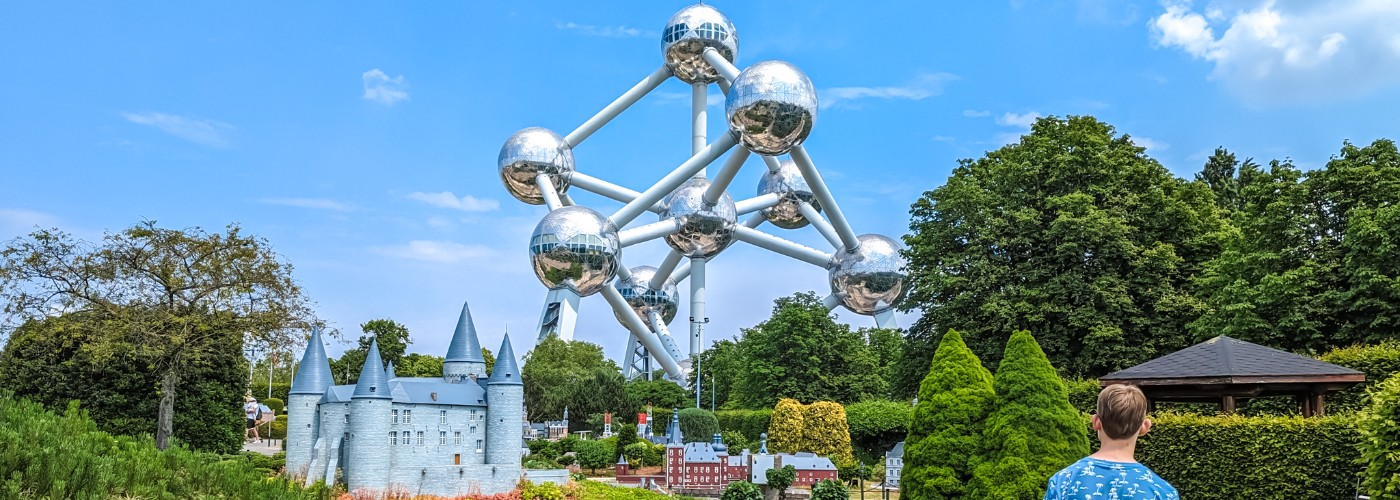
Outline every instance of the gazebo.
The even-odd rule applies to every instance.
[[[1101,387],[1117,384],[1131,384],[1139,387],[1148,398],[1152,410],[1158,401],[1177,402],[1218,403],[1224,412],[1233,413],[1236,409],[1237,400],[1273,396],[1292,396],[1304,417],[1325,415],[1324,396],[1347,388],[1366,379],[1364,373],[1299,355],[1223,336],[1219,336],[1201,343],[1100,378]]]

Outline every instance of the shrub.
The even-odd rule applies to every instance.
[[[805,406],[803,414],[802,451],[808,451],[830,458],[836,465],[846,465],[853,462],[850,436],[844,407],[838,403],[827,401],[822,401]]]
[[[992,409],[995,398],[992,376],[975,355],[963,342],[959,332],[950,330],[942,338],[933,357],[930,369],[920,385],[918,405],[914,408],[909,433],[906,439],[904,465],[900,484],[904,498],[959,498],[967,496],[969,483],[973,474],[973,462],[981,453],[981,438],[983,421]]]
[[[748,449],[755,452],[757,451],[753,444],[743,434],[736,431],[729,430],[725,430],[721,432],[723,444],[727,447],[730,455],[738,455],[743,449]]]
[[[1368,412],[1362,414],[1359,424],[1361,461],[1366,464],[1365,485],[1373,500],[1392,500],[1400,498],[1400,377],[1392,377],[1377,385],[1377,389],[1369,395],[1372,405]]]
[[[559,453],[567,453],[575,451],[575,445],[582,440],[575,435],[571,434],[565,436],[557,441]]]
[[[685,442],[710,442],[713,435],[719,432],[718,422],[714,414],[707,410],[696,408],[687,408],[680,411],[680,422],[682,434]]]
[[[534,484],[528,481],[522,481],[523,485],[520,486],[522,500],[565,500],[565,495],[561,488],[557,485],[551,482],[546,482],[538,484]]]
[[[868,459],[876,459],[883,460],[883,454],[907,436],[909,422],[914,409],[909,403],[879,400],[871,400],[848,405],[845,409],[852,443],[858,456]]]
[[[579,481],[578,486],[579,491],[576,500],[672,500],[669,496],[644,489],[609,485],[596,481]]]
[[[763,500],[764,497],[759,487],[752,483],[745,481],[736,481],[728,485],[724,490],[720,498],[722,500]]]
[[[786,490],[795,481],[796,475],[795,467],[791,465],[786,465],[780,468],[770,468],[765,473],[769,489],[776,491],[779,499],[786,499]]]
[[[850,492],[841,482],[834,480],[823,480],[814,484],[811,490],[811,500],[849,500],[850,496]]]
[[[1083,413],[1090,414],[1096,411],[1097,398],[1101,388],[1098,380],[1094,379],[1075,378],[1073,379],[1063,379],[1067,392],[1068,399],[1072,407]]]
[[[1352,416],[1313,417],[1285,416],[1198,415],[1163,412],[1153,416],[1154,425],[1150,432],[1139,440],[1136,450],[1138,460],[1152,469],[1178,489],[1181,498],[1202,499],[1274,498],[1301,499],[1334,499],[1354,497],[1360,456],[1357,446],[1361,439]]]
[[[263,428],[268,430],[269,435],[263,436],[272,439],[285,439],[287,432],[287,422],[288,416],[284,414],[282,415],[277,415],[274,420]]]
[[[757,443],[761,434],[767,432],[773,412],[773,409],[760,409],[758,410],[723,410],[715,412],[721,432],[726,431],[734,431],[740,433],[751,443]]]
[[[527,445],[530,451],[530,458],[542,460],[554,460],[562,453],[560,449],[559,443],[545,440],[531,440]]]
[[[662,444],[651,445],[650,443],[643,443],[649,446],[644,456],[642,465],[645,467],[658,466],[664,465],[665,449],[667,448]]]
[[[983,432],[984,460],[976,466],[973,482],[974,497],[982,498],[1039,498],[1043,496],[1046,482],[1051,475],[1088,454],[1089,445],[1081,414],[1069,404],[1066,388],[1045,354],[1029,332],[1023,330],[1014,332],[1007,344],[1004,356],[993,379],[996,396],[995,410],[988,416]]]
[[[646,456],[649,450],[653,446],[649,443],[641,442],[635,442],[625,447],[624,456],[630,466],[635,468],[644,466],[646,461]]]
[[[268,393],[268,385],[265,378],[260,382],[256,381],[256,376],[254,382],[250,385],[249,390],[254,397],[265,402],[264,399]],[[284,383],[278,382],[272,384],[272,398],[281,400],[285,402],[289,395],[290,387],[290,383]],[[246,369],[241,372],[246,373]]]
[[[624,456],[626,449],[633,444],[639,442],[636,426],[632,424],[622,424],[615,427],[616,431],[615,438],[615,449],[613,457],[614,464],[618,458]]]
[[[1368,391],[1400,371],[1400,341],[1388,341],[1377,345],[1345,347],[1333,350],[1318,356],[1320,360],[1364,372],[1367,380],[1363,383],[1327,397],[1327,412],[1354,412],[1363,410],[1370,406]]]
[[[596,474],[597,469],[609,467],[613,464],[613,455],[614,447],[609,443],[603,440],[580,440],[575,446],[575,451],[578,464]]]
[[[795,399],[783,398],[774,407],[768,430],[768,450],[773,453],[788,453],[800,451],[803,425],[803,405]]]
[[[284,413],[285,403],[283,399],[273,398],[269,398],[261,401],[261,403],[267,406],[276,415],[281,415]]]
[[[561,466],[566,467],[572,465],[577,461],[575,455],[568,454],[564,454],[557,458],[556,463]]]

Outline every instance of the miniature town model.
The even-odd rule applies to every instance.
[[[371,345],[356,385],[334,385],[319,330],[314,330],[289,392],[286,470],[309,484],[320,480],[329,485],[337,483],[337,470],[348,491],[369,493],[397,491],[453,497],[472,493],[489,494],[513,490],[521,477],[524,420],[523,385],[508,334],[504,338],[490,377],[486,376],[486,364],[469,309],[464,304],[446,356],[441,378],[398,377],[383,365],[376,340]]]
[[[903,457],[905,445],[904,441],[899,441],[891,450],[886,453],[885,468],[885,479],[882,487],[886,489],[898,489],[903,466]]]

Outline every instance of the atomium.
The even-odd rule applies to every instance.
[[[539,323],[539,336],[558,335],[571,340],[580,297],[601,294],[630,335],[625,365],[629,375],[650,374],[652,358],[674,380],[684,380],[701,350],[706,314],[706,278],[711,261],[723,264],[723,252],[735,243],[746,243],[826,270],[832,292],[822,302],[829,310],[842,306],[855,313],[873,316],[878,326],[894,327],[892,310],[906,294],[905,262],[897,240],[877,235],[856,235],[803,145],[813,129],[818,109],[816,88],[803,72],[785,61],[763,61],[741,69],[735,66],[738,44],[734,23],[711,6],[693,5],[676,12],[663,30],[661,66],[566,136],[538,127],[520,130],[505,142],[498,158],[499,174],[508,192],[520,201],[550,209],[535,228],[528,249],[535,276],[551,291]],[[672,77],[690,86],[692,101],[689,157],[676,154],[679,166],[639,192],[575,170],[575,151],[594,133]],[[756,152],[767,167],[754,198],[735,200],[726,189]],[[668,254],[658,266],[623,267],[622,248],[658,240],[666,241]],[[677,317],[681,299],[677,283],[689,280],[690,359],[683,355],[667,326]],[[765,222],[783,231],[812,226],[831,246],[831,251],[812,248],[760,229]],[[725,91],[723,132],[709,137],[706,93],[712,82]],[[578,204],[567,191],[571,188],[623,203],[611,216]],[[611,157],[605,152],[581,152],[579,165],[602,165]],[[647,224],[638,217],[650,210],[659,218]]]

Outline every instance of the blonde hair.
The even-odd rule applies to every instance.
[[[1124,439],[1137,434],[1145,418],[1147,409],[1147,401],[1145,396],[1137,386],[1123,384],[1115,384],[1102,389],[1097,400],[1097,414],[1106,435],[1112,439]]]

